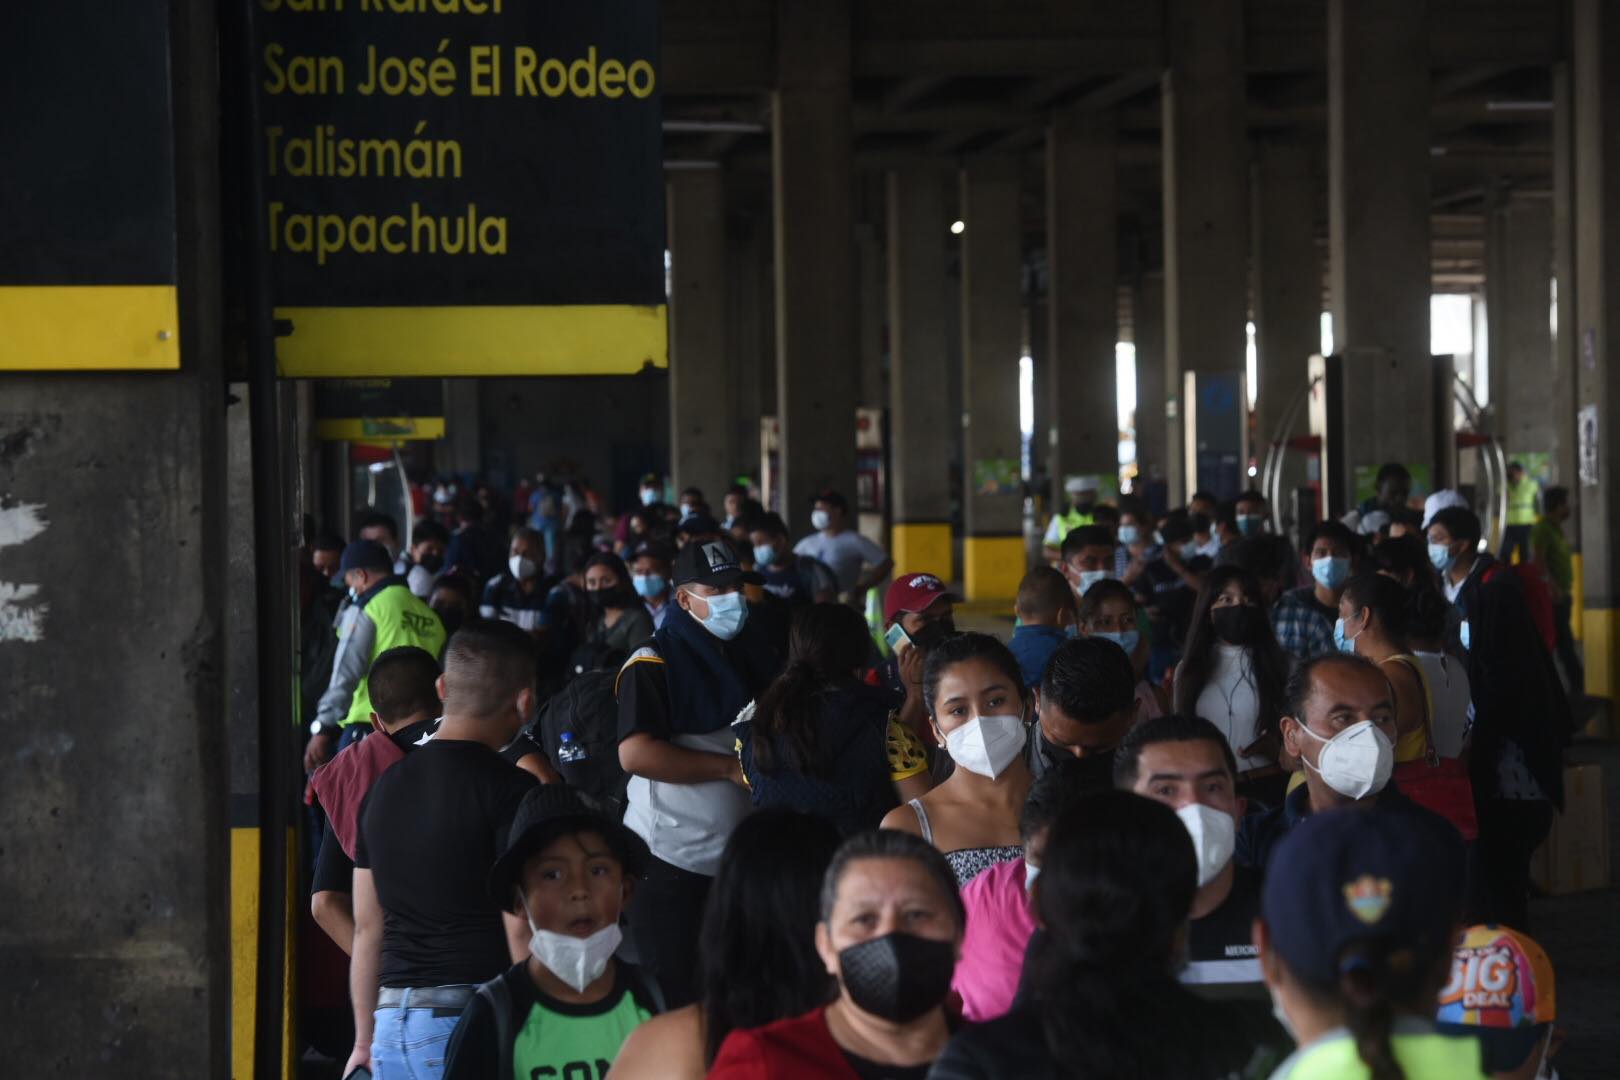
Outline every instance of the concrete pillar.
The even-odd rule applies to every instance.
[[[887,175],[890,484],[893,521],[890,548],[898,572],[928,572],[946,581],[955,580],[950,509],[951,499],[949,461],[951,441],[960,423],[949,407],[948,287],[946,277],[947,212],[945,178],[935,170],[917,169]]]
[[[1344,510],[1355,503],[1354,471],[1390,462],[1406,463],[1420,483],[1426,473],[1431,486],[1441,482],[1451,455],[1449,409],[1443,424],[1435,406],[1437,386],[1450,399],[1450,371],[1437,372],[1430,358],[1429,60],[1426,4],[1412,0],[1329,0],[1329,163],[1331,282],[1335,347],[1344,357],[1345,461],[1329,464],[1328,499],[1332,510]]]
[[[1308,358],[1320,350],[1320,319],[1322,300],[1322,267],[1315,240],[1319,184],[1311,148],[1300,142],[1262,142],[1257,146],[1253,175],[1253,294],[1257,350],[1257,456],[1263,456],[1286,409],[1306,385]],[[1306,414],[1301,410],[1296,427],[1304,431]]]
[[[1575,301],[1578,485],[1574,490],[1581,526],[1587,690],[1594,695],[1613,698],[1620,686],[1620,537],[1613,526],[1620,511],[1620,434],[1615,425],[1620,412],[1620,12],[1603,0],[1576,0],[1573,34],[1573,137],[1575,170]]]
[[[231,1075],[231,865],[224,637],[226,559],[223,318],[220,214],[217,31],[213,4],[176,4],[169,33],[174,101],[180,369],[172,372],[50,374],[7,371],[0,399],[0,684],[6,688],[7,765],[0,817],[4,846],[5,961],[1,966],[0,1070],[12,1077],[74,1076],[215,1077]],[[257,884],[257,850],[244,853],[247,876]],[[242,830],[258,837],[250,808]]]
[[[1243,3],[1239,0],[1168,0],[1167,11],[1168,67],[1162,85],[1163,131],[1166,365],[1168,400],[1176,404],[1167,473],[1171,502],[1180,504],[1198,481],[1187,475],[1182,430],[1191,403],[1182,400],[1185,373],[1238,379],[1245,372],[1249,215]],[[1236,419],[1241,419],[1243,402],[1238,401]]]
[[[1137,492],[1147,498],[1154,490],[1167,497],[1170,424],[1167,417],[1166,358],[1164,316],[1164,277],[1161,271],[1143,273],[1135,283],[1132,295],[1132,334],[1135,353],[1136,393],[1135,425],[1138,469]]]
[[[1549,470],[1557,470],[1560,445],[1573,435],[1573,399],[1567,379],[1561,387],[1550,322],[1553,245],[1552,201],[1544,194],[1509,193],[1491,212],[1487,228],[1486,267],[1488,293],[1490,402],[1496,418],[1493,428],[1510,458],[1530,454],[1550,455]],[[1571,478],[1554,473],[1550,482],[1564,483]]]
[[[857,360],[858,364],[858,400],[861,407],[883,409],[887,403],[884,366],[885,328],[888,300],[885,278],[885,256],[879,225],[863,221],[855,230],[859,308]]]
[[[1567,61],[1553,65],[1553,81],[1555,108],[1553,119],[1553,254],[1556,298],[1555,311],[1554,355],[1556,376],[1565,389],[1559,392],[1565,404],[1556,468],[1560,481],[1573,489],[1577,482],[1577,432],[1572,415],[1576,405],[1576,367],[1580,354],[1580,334],[1575,303],[1578,287],[1575,270],[1576,261],[1575,138],[1572,65]],[[1566,533],[1579,550],[1579,515],[1565,522]],[[1575,600],[1578,608],[1581,599],[1577,588]]]
[[[717,169],[672,172],[667,182],[668,206],[667,215],[671,273],[669,313],[670,357],[669,388],[671,427],[671,469],[676,490],[693,485],[703,487],[713,501],[729,482],[735,456],[732,445],[732,390],[726,345],[726,244],[723,176]]]
[[[1019,364],[1023,343],[1021,301],[1022,242],[1019,211],[1021,184],[1018,162],[1013,159],[989,158],[970,162],[961,174],[962,254],[962,296],[964,479],[964,586],[968,600],[1013,598],[1025,569],[1020,475]]]
[[[446,430],[444,440],[439,444],[440,454],[439,467],[449,472],[476,475],[482,471],[482,442],[483,428],[480,406],[479,381],[471,378],[444,379],[444,392]]]
[[[1119,338],[1118,326],[1115,123],[1112,114],[1069,107],[1054,113],[1047,140],[1047,201],[1048,335],[1044,382],[1051,405],[1048,467],[1057,492],[1068,477],[1083,474],[1117,477],[1119,452],[1115,348]]]
[[[728,176],[727,251],[727,351],[732,390],[733,460],[729,468],[758,482],[761,477],[760,443],[761,417],[775,413],[774,389],[765,385],[774,367],[774,340],[768,300],[771,289],[770,222],[767,216],[734,208],[732,178]]]
[[[851,81],[851,12],[849,0],[785,0],[776,7],[778,85],[773,93],[772,138],[776,254],[777,410],[781,433],[781,510],[790,523],[807,528],[812,495],[828,486],[854,498],[857,316],[853,213]]]

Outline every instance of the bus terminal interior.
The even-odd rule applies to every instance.
[[[173,332],[131,361],[53,360],[88,309],[48,305],[58,279],[0,272],[0,324],[28,316],[46,326],[0,336],[0,679],[13,754],[2,796],[3,986],[11,1021],[0,1026],[1,1073],[141,1077],[335,1076],[299,1062],[321,1048],[319,1009],[344,1006],[342,983],[321,982],[299,884],[298,565],[317,527],[347,536],[365,513],[455,525],[455,506],[470,497],[520,525],[537,481],[588,490],[605,523],[636,508],[648,476],[662,500],[697,486],[716,508],[737,484],[804,536],[816,494],[848,498],[855,526],[908,571],[947,582],[964,601],[959,621],[1007,632],[1020,579],[1042,560],[1042,535],[1067,481],[1094,479],[1105,502],[1129,495],[1159,514],[1206,490],[1223,501],[1259,489],[1269,503],[1267,527],[1297,543],[1310,526],[1375,496],[1378,467],[1398,462],[1410,471],[1414,498],[1457,489],[1478,511],[1494,552],[1509,521],[1508,465],[1567,491],[1575,552],[1572,630],[1586,669],[1572,764],[1600,765],[1605,780],[1589,840],[1603,874],[1534,901],[1570,1029],[1560,1075],[1613,1076],[1620,1053],[1620,935],[1608,876],[1619,770],[1613,699],[1620,693],[1620,7],[1605,0],[666,0],[628,6],[654,13],[650,146],[591,160],[632,173],[662,263],[640,262],[631,329],[545,323],[560,357],[530,345],[503,357],[498,335],[469,369],[412,352],[416,323],[370,324],[366,360],[323,368],[320,310],[478,304],[477,288],[521,290],[520,272],[494,282],[428,275],[398,305],[352,297],[321,306],[331,266],[298,280],[305,299],[283,302],[290,225],[255,214],[267,176],[257,83],[244,49],[300,4],[141,0],[157,24]],[[49,184],[0,160],[0,250],[47,248],[51,235],[25,228],[29,203]],[[545,287],[594,289],[614,246],[573,266],[560,247]],[[51,97],[0,86],[0,102],[53,120]],[[571,166],[513,136],[518,173]],[[90,156],[107,175],[123,171],[119,138]],[[0,16],[25,41],[52,17]],[[610,194],[632,181],[616,173],[590,182]]]

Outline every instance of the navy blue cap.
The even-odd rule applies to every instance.
[[[345,574],[353,570],[377,570],[388,571],[392,569],[393,562],[385,547],[376,541],[366,540],[356,540],[351,542],[344,548],[340,564],[340,573]]]
[[[1403,950],[1417,956],[1448,954],[1463,904],[1464,854],[1461,838],[1444,819],[1420,809],[1404,810],[1356,807],[1314,813],[1292,829],[1270,859],[1262,899],[1262,913],[1273,947],[1293,974],[1309,985],[1327,989],[1339,984],[1341,955],[1347,946],[1360,942],[1379,943],[1375,953],[1392,959]]]

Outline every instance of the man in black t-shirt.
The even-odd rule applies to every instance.
[[[350,979],[356,1030],[355,1047],[342,1075],[366,1065],[377,1074],[440,1078],[449,1037],[475,986],[495,976],[527,954],[528,928],[489,899],[484,874],[503,848],[510,823],[523,796],[536,785],[534,777],[505,762],[498,751],[515,739],[535,709],[535,648],[529,635],[511,624],[480,620],[465,625],[449,643],[438,687],[445,714],[433,739],[384,772],[364,798],[354,856],[354,943]]]
[[[1175,810],[1193,838],[1199,869],[1199,886],[1191,912],[1188,967],[1182,981],[1200,987],[1246,984],[1263,991],[1256,950],[1251,941],[1252,922],[1259,910],[1260,873],[1233,860],[1237,822],[1244,814],[1246,800],[1236,795],[1236,763],[1225,735],[1205,718],[1173,714],[1144,721],[1126,737],[1115,756],[1115,785],[1161,802]]]

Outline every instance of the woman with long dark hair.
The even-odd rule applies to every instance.
[[[1179,983],[1187,924],[1197,886],[1195,849],[1185,826],[1170,807],[1126,791],[1102,791],[1082,797],[1052,824],[1032,894],[1044,941],[1027,959],[1021,1000],[1008,1015],[967,1030],[953,1039],[929,1076],[942,1080],[1012,1077],[1033,1080],[1063,1077],[1173,1077],[1183,1080],[1224,1078],[1248,1067],[1255,1050],[1232,1006],[1203,1000]]]
[[[935,738],[956,765],[949,777],[929,792],[888,813],[882,827],[911,833],[934,845],[945,857],[963,886],[988,867],[1023,855],[1019,819],[1034,778],[1027,757],[1029,699],[1019,664],[1005,644],[991,635],[969,632],[950,637],[928,650],[921,688]]]
[[[596,552],[585,561],[581,574],[585,594],[590,603],[588,615],[587,644],[603,654],[626,656],[653,634],[652,618],[633,589],[631,575],[623,560],[610,552]]]
[[[1174,675],[1174,710],[1207,718],[1225,734],[1238,763],[1240,794],[1272,804],[1280,800],[1285,783],[1278,758],[1281,752],[1280,719],[1286,711],[1286,685],[1290,667],[1289,657],[1278,645],[1257,580],[1239,568],[1224,566],[1212,569],[1198,597],[1182,660]]]
[[[818,899],[823,877],[840,842],[837,832],[825,819],[778,808],[752,814],[737,827],[729,840],[709,898],[702,927],[697,976],[698,1002],[644,1023],[634,1030],[612,1066],[611,1080],[702,1080],[726,1036],[733,1030],[756,1027],[819,1007],[831,999],[835,988],[816,950],[814,929],[819,917]]]
[[[733,726],[738,735],[739,755],[755,806],[784,806],[830,818],[845,836],[873,827],[904,798],[914,798],[930,789],[925,751],[913,732],[891,716],[888,701],[878,688],[866,685],[858,678],[871,650],[866,623],[854,609],[838,604],[812,604],[799,609],[792,622],[787,667],[758,700],[746,708]]]
[[[1420,661],[1411,653],[1407,639],[1409,600],[1406,589],[1390,576],[1374,573],[1355,576],[1344,586],[1334,635],[1341,651],[1352,652],[1378,664],[1395,691],[1397,738],[1394,761],[1398,764],[1423,759],[1428,745],[1424,724],[1432,722],[1430,697]]]

